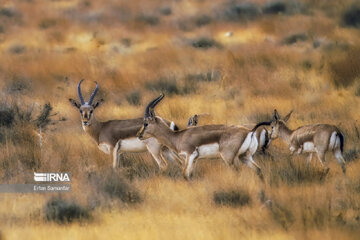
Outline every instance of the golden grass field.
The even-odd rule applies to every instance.
[[[33,183],[33,172],[72,172],[72,192],[59,194],[0,194],[0,240],[17,239],[279,239],[360,239],[360,110],[360,5],[351,0],[315,1],[306,0],[282,1],[252,0],[247,1],[173,0],[95,1],[83,0],[17,0],[0,2],[0,183]],[[282,115],[295,110],[289,122],[291,128],[313,123],[336,124],[345,134],[345,157],[347,161],[347,175],[343,175],[334,158],[329,154],[326,159],[331,169],[326,177],[315,156],[309,167],[305,163],[305,156],[291,156],[287,146],[279,139],[271,143],[269,151],[273,157],[254,155],[263,170],[266,182],[261,182],[253,171],[242,165],[238,171],[229,168],[219,160],[199,160],[192,181],[183,180],[179,166],[170,163],[167,172],[160,173],[149,154],[126,154],[121,168],[111,171],[112,159],[101,152],[81,127],[79,112],[69,104],[68,98],[77,99],[77,84],[82,77],[86,79],[82,86],[84,97],[88,98],[95,85],[92,81],[99,81],[100,89],[97,98],[104,98],[106,102],[94,112],[98,120],[120,119],[142,117],[146,103],[163,91],[167,96],[157,108],[157,114],[176,123],[184,129],[189,116],[202,113],[199,123],[246,124],[269,120],[275,107]],[[64,223],[48,220],[46,206],[52,198],[75,203],[89,214],[77,221]],[[37,124],[46,103],[52,104],[51,121],[43,131],[43,143],[40,149]],[[241,201],[235,197],[219,206],[216,197],[234,195],[248,200]],[[115,186],[124,190],[119,192],[114,191]]]

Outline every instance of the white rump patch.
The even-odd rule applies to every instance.
[[[337,138],[337,134],[334,130],[334,132],[332,132],[329,143],[329,150],[333,150],[339,143],[340,140],[338,136]]]
[[[119,151],[126,152],[143,152],[147,150],[146,146],[144,142],[135,137],[134,138],[130,138],[124,139],[120,141],[120,146]]]
[[[316,152],[315,147],[313,142],[305,142],[303,145],[303,152]]]
[[[254,135],[253,133],[252,138],[249,148],[250,153],[253,154],[257,151],[258,147],[258,141],[255,133]]]
[[[253,132],[249,132],[243,143],[240,148],[238,154],[241,154],[246,152],[249,148],[252,141],[252,137],[253,133],[252,135]]]
[[[111,147],[110,144],[106,143],[100,143],[98,146],[100,150],[104,152],[105,154],[110,155],[110,151]]]
[[[214,143],[212,144],[208,144],[199,146],[198,148],[199,158],[209,158],[218,157],[219,155],[219,145],[218,143]]]
[[[265,139],[266,131],[267,130],[263,129],[260,134],[259,145],[261,147],[263,147],[265,144]]]
[[[170,129],[173,131],[175,131],[175,123],[172,121],[170,125]]]

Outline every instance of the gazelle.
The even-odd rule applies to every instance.
[[[258,146],[257,140],[254,133],[245,128],[232,126],[218,125],[208,125],[192,127],[177,131],[172,131],[164,121],[155,115],[154,109],[157,104],[163,99],[164,95],[161,95],[149,103],[145,110],[143,126],[138,133],[138,137],[143,140],[154,137],[162,144],[172,150],[185,159],[184,177],[189,179],[193,170],[193,165],[197,159],[204,158],[221,157],[227,165],[233,165],[241,155],[243,161],[251,168],[255,169],[260,178],[263,179],[260,167],[256,163],[252,157]]]
[[[72,105],[79,109],[81,116],[82,126],[85,132],[95,141],[98,146],[105,154],[112,155],[113,159],[113,168],[117,167],[119,164],[119,159],[123,152],[140,152],[149,151],[157,163],[160,169],[163,170],[167,167],[167,163],[161,155],[161,144],[154,138],[150,138],[142,141],[135,136],[143,124],[143,119],[141,118],[121,120],[112,120],[104,122],[101,122],[97,120],[94,114],[94,110],[103,102],[103,99],[94,103],[94,98],[99,88],[97,81],[96,84],[96,88],[92,93],[88,102],[84,101],[81,91],[81,84],[83,80],[81,80],[78,85],[78,95],[81,103],[73,99],[69,99]],[[170,125],[170,121],[163,120],[166,124]],[[174,128],[178,128],[173,123],[172,122]]]
[[[288,145],[292,154],[296,153],[298,154],[305,153],[309,153],[307,161],[308,163],[312,160],[313,153],[316,153],[320,162],[324,167],[325,158],[326,151],[332,151],[334,155],[341,167],[344,174],[346,173],[345,161],[342,155],[344,144],[344,136],[337,126],[326,124],[317,124],[307,125],[300,127],[295,130],[290,130],[286,124],[291,115],[292,111],[282,120],[275,108],[272,121],[268,122],[264,122],[257,124],[257,127],[263,125],[271,125],[271,139],[275,139],[279,136]]]
[[[254,133],[257,139],[258,143],[258,151],[261,151],[262,153],[266,153],[266,149],[267,149],[270,143],[269,134],[268,130],[266,128],[262,127],[263,128],[257,128],[255,132]],[[196,115],[191,116],[188,121],[188,127],[193,126],[197,126],[198,122],[199,115],[195,114]],[[243,127],[250,129],[248,130],[252,129],[249,127],[254,127],[254,125],[243,125],[245,126],[240,126]]]

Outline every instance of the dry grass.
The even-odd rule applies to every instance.
[[[0,194],[0,239],[176,239],[357,239],[360,234],[360,170],[359,126],[360,113],[359,56],[360,40],[357,19],[350,18],[352,24],[344,24],[345,16],[351,15],[353,1],[278,1],[253,0],[250,5],[235,1],[83,1],[16,1],[0,5],[0,101],[0,183],[31,183],[34,171],[63,171],[72,173],[72,193],[61,194]],[[261,183],[253,172],[243,165],[238,171],[227,168],[220,160],[200,160],[191,182],[184,181],[179,166],[170,163],[166,173],[159,173],[155,163],[148,154],[126,154],[117,172],[110,171],[111,162],[82,131],[78,112],[69,104],[67,98],[76,98],[76,85],[81,78],[86,78],[83,87],[84,95],[88,98],[96,80],[100,85],[99,98],[105,98],[105,103],[94,112],[100,120],[141,117],[145,103],[161,91],[168,95],[156,110],[160,116],[176,121],[179,126],[185,127],[189,116],[201,113],[200,123],[248,124],[267,119],[275,107],[284,115],[293,108],[295,112],[289,122],[291,128],[310,123],[329,123],[339,125],[345,135],[345,156],[348,161],[347,175],[343,176],[340,168],[329,154],[328,160],[331,171],[326,175],[315,158],[310,166],[306,166],[304,157],[289,157],[287,148],[278,140],[273,142],[269,150],[273,158],[258,155],[254,158],[263,168],[265,183]],[[73,209],[75,205],[84,210],[91,220],[62,225],[46,220],[46,205],[50,199],[60,199]],[[48,101],[58,115],[51,117],[57,124],[48,126],[43,133],[43,142],[40,150],[36,119]],[[79,214],[64,216],[83,216],[81,210]]]

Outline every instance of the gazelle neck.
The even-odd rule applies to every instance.
[[[177,151],[176,139],[176,135],[177,133],[173,131],[164,123],[160,123],[157,128],[157,132],[156,130],[152,135],[162,144],[173,150]]]
[[[86,125],[82,124],[82,126],[85,132],[89,135],[99,144],[99,137],[101,125],[101,123],[97,121],[96,117],[93,115],[91,120],[91,124],[90,125]]]
[[[285,142],[289,145],[290,145],[291,141],[291,135],[293,131],[288,128],[285,124],[281,124],[279,127],[279,137]]]

